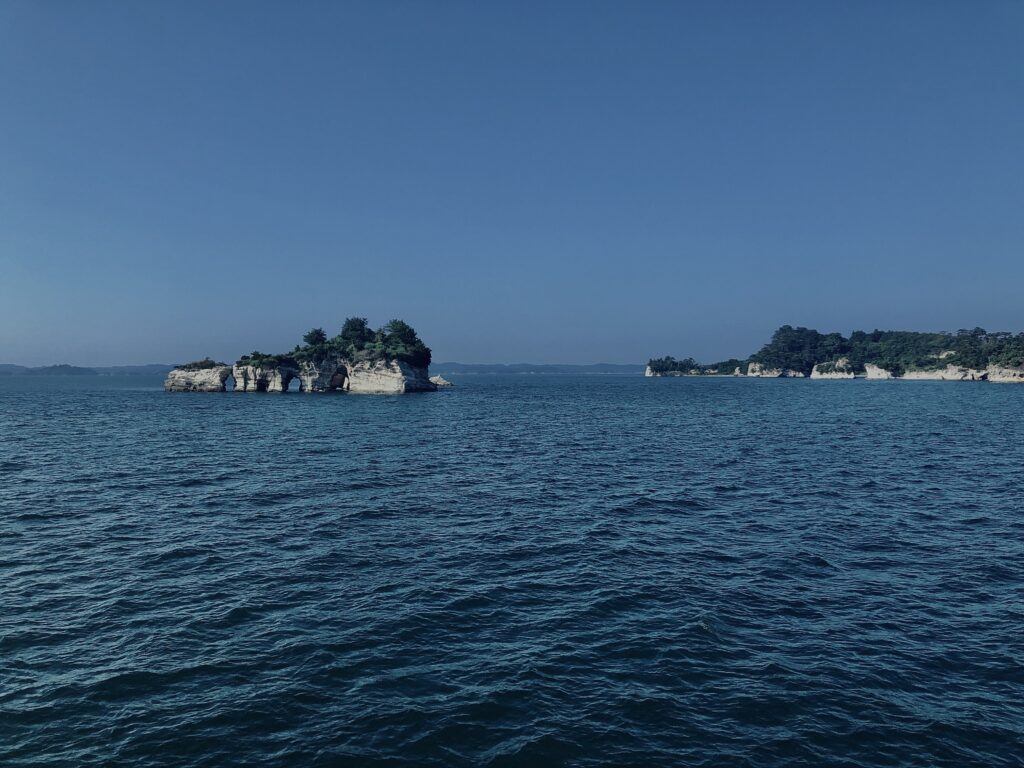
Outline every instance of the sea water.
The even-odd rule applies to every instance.
[[[428,395],[164,394],[157,379],[108,377],[0,379],[0,764],[7,766],[600,766],[1021,766],[1024,719],[1024,386],[971,383],[708,379],[593,376],[452,376],[457,387]]]

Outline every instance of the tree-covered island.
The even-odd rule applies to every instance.
[[[217,362],[208,357],[178,366],[168,374],[164,389],[175,391],[224,392],[231,383],[235,392],[287,392],[294,380],[298,380],[298,392],[317,392],[340,391],[372,393],[397,393],[434,390],[437,386],[427,376],[432,354],[409,323],[395,319],[376,329],[371,328],[366,318],[352,317],[346,320],[338,334],[330,338],[323,328],[313,328],[290,352],[270,354],[258,351],[243,355],[232,365]]]
[[[785,325],[774,332],[770,341],[747,359],[732,359],[704,365],[691,358],[677,359],[670,357],[650,359],[647,369],[647,376],[716,375],[746,375],[760,377],[852,378],[858,376],[873,378],[923,378],[1007,381],[1024,381],[1024,333],[989,332],[981,328],[959,330],[955,333],[930,333],[899,331],[854,331],[848,338],[838,333],[823,334],[813,329]]]

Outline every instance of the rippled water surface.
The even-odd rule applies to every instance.
[[[6,766],[115,765],[268,766],[675,766],[1020,766],[1024,757],[1024,387],[969,383],[651,379],[623,376],[463,376],[452,390],[416,396],[165,394],[148,378],[0,379],[0,760]]]

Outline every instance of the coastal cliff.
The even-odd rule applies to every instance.
[[[337,390],[344,390],[351,362],[339,356],[329,358],[303,361],[299,366],[298,375],[301,392],[325,392]]]
[[[286,392],[292,379],[298,375],[297,368],[286,365],[236,364],[233,366],[232,373],[235,384],[234,392]]]
[[[960,381],[983,381],[988,379],[986,371],[967,368],[950,364],[943,368],[928,370],[906,370],[899,378],[906,380]]]
[[[774,368],[766,366],[756,362],[749,363],[746,376],[750,377],[759,378],[806,378],[803,372],[787,368]]]
[[[349,376],[346,386],[347,391],[359,393],[376,394],[394,394],[433,391],[437,389],[437,385],[431,382],[426,368],[415,367],[401,361],[356,362],[349,370]]]
[[[1024,368],[1010,368],[998,366],[991,366],[986,369],[987,377],[987,381],[995,383],[1024,383]]]

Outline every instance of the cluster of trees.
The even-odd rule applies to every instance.
[[[226,364],[217,362],[207,356],[201,360],[194,361],[178,366],[178,368],[186,370],[201,370],[224,366]]]
[[[322,328],[313,328],[303,336],[303,342],[287,354],[270,355],[255,351],[240,358],[239,363],[266,367],[282,365],[295,365],[303,361],[316,361],[338,356],[355,361],[400,360],[417,367],[428,367],[431,361],[431,351],[419,338],[415,330],[406,322],[396,319],[375,330],[370,327],[366,318],[354,317],[346,319],[341,330],[336,336],[330,338]]]
[[[770,341],[751,357],[751,361],[760,363],[767,368],[787,369],[809,375],[815,364],[835,360],[849,354],[848,342],[840,333],[822,334],[816,330],[786,325],[776,330],[773,334]]]
[[[899,375],[908,370],[924,370],[942,368],[950,364],[979,369],[991,365],[1010,367],[1024,367],[1024,333],[989,332],[982,328],[962,329],[954,333],[927,333],[896,331],[855,331],[847,338],[838,333],[823,334],[813,329],[784,325],[774,332],[769,342],[746,361],[732,360],[703,366],[691,358],[679,360],[669,357],[651,360],[649,364],[656,373],[696,371],[703,374],[716,369],[720,373],[729,373],[738,365],[745,371],[748,362],[757,362],[768,368],[788,369],[809,375],[816,364],[825,363],[826,370],[841,358],[847,358],[854,373],[862,373],[866,363],[877,365]]]
[[[690,357],[678,360],[671,356],[649,360],[648,365],[655,373],[671,373],[675,372],[682,373],[700,372],[701,366],[694,358]]]
[[[988,332],[984,328],[960,329],[955,333],[921,333],[890,331],[856,332],[851,334],[848,355],[856,370],[863,369],[864,363],[873,363],[889,370],[898,375],[906,370],[942,368],[949,364],[978,369],[993,365],[1012,367],[1024,366],[1024,333]]]
[[[653,371],[660,374],[673,373],[704,375],[732,375],[736,368],[740,368],[741,372],[745,372],[748,360],[731,359],[711,364],[701,364],[691,357],[678,360],[670,356],[656,359],[651,359],[648,364]]]

